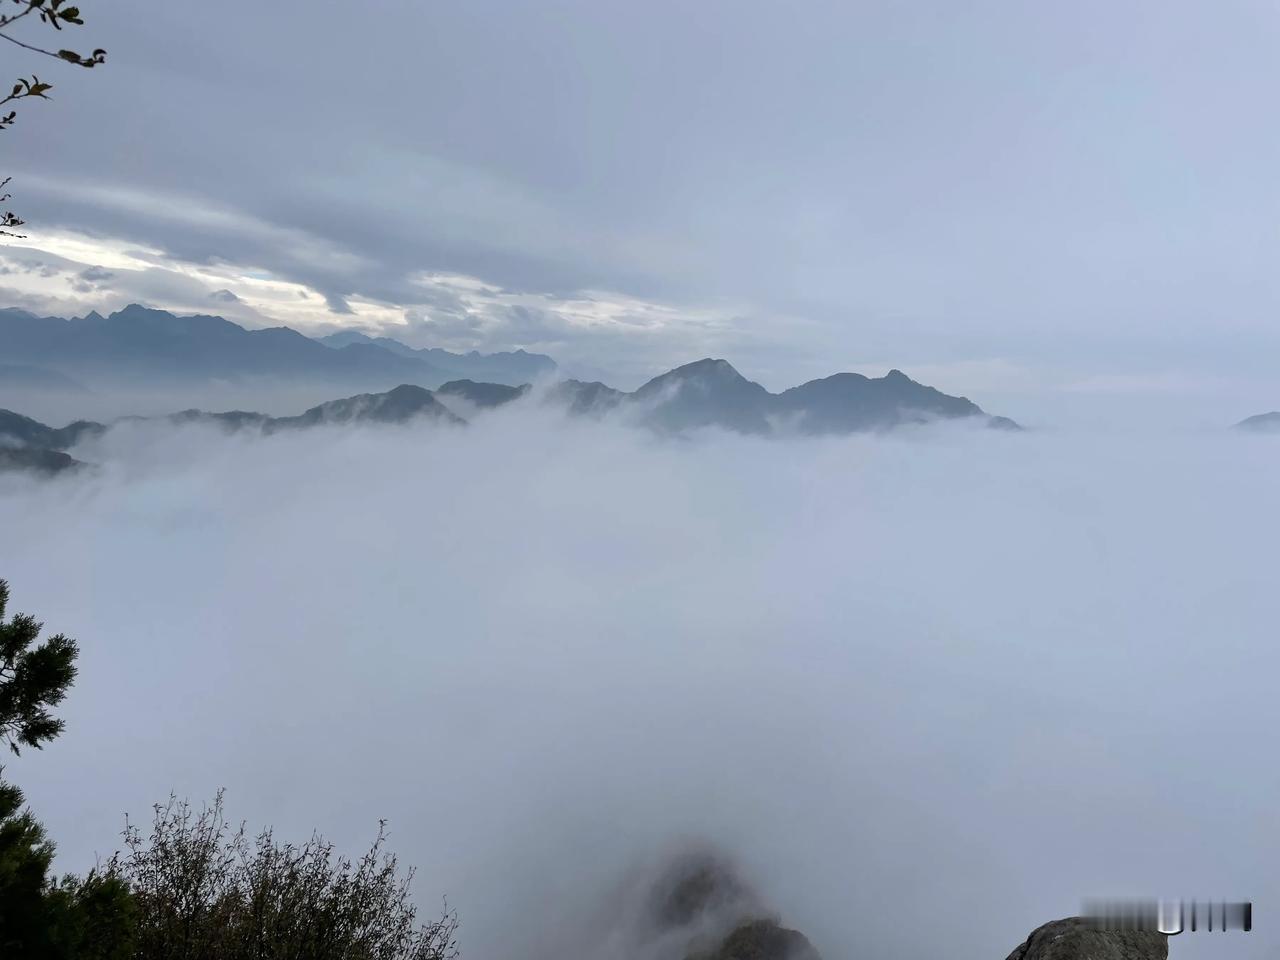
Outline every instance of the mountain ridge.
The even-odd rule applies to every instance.
[[[940,420],[974,419],[998,429],[1021,430],[1020,426],[1008,418],[991,416],[965,397],[954,397],[913,380],[895,368],[879,379],[847,371],[815,379],[775,394],[745,377],[724,359],[707,358],[675,368],[650,380],[633,393],[606,398],[606,402],[640,404],[642,420],[665,430],[680,431],[712,426],[758,435],[793,432],[807,435],[840,434],[881,431]]]
[[[94,311],[74,318],[44,317],[13,307],[0,308],[0,343],[4,344],[5,379],[19,386],[33,377],[66,389],[145,382],[166,385],[269,378],[276,381],[312,381],[384,391],[404,382],[433,387],[452,379],[483,374],[482,379],[510,381],[515,370],[522,374],[514,385],[555,369],[552,358],[523,352],[455,355],[439,349],[415,350],[386,338],[359,337],[344,343],[326,343],[286,326],[250,329],[225,318],[208,314],[177,314],[132,303],[106,316]]]
[[[466,353],[455,353],[439,348],[415,348],[389,336],[372,336],[356,329],[347,329],[316,338],[318,342],[335,349],[356,345],[376,346],[401,356],[420,359],[454,379],[517,386],[552,376],[558,368],[556,362],[547,355],[528,352],[522,349],[486,354],[473,350]]]
[[[542,403],[560,406],[568,416],[600,417],[621,412],[631,422],[671,435],[712,427],[760,437],[790,432],[812,435],[881,431],[938,420],[972,420],[993,428],[1022,429],[1010,419],[990,416],[966,398],[949,396],[893,370],[880,379],[847,372],[808,382],[777,394],[746,378],[724,359],[706,358],[665,371],[629,394],[598,382],[563,380],[541,392]],[[365,392],[321,403],[293,416],[278,417],[244,410],[217,412],[189,409],[162,417],[125,417],[113,422],[165,421],[175,424],[207,423],[231,430],[256,429],[265,434],[312,426],[366,423],[403,424],[421,418],[460,427],[468,422],[460,413],[495,409],[518,401],[535,392],[530,385],[511,386],[464,379],[446,382],[434,391],[406,382],[384,392]],[[0,447],[63,454],[86,438],[102,435],[111,425],[82,419],[56,428],[10,410],[0,409]],[[9,457],[11,467],[23,458]],[[61,462],[55,456],[41,462]]]
[[[490,355],[412,348],[396,340],[349,329],[314,339],[285,326],[249,330],[223,317],[203,314],[181,315],[133,304],[106,316],[94,311],[77,318],[40,317],[14,308],[0,309],[0,337],[7,365],[85,383],[113,384],[238,383],[260,378],[283,384],[314,380],[347,396],[374,395],[408,385],[439,391],[441,398],[469,404],[453,413],[497,407],[522,397],[532,382],[545,382],[556,368],[553,359],[520,350]],[[934,420],[987,417],[988,425],[1017,430],[1013,420],[989,417],[966,397],[952,397],[914,381],[895,368],[879,379],[842,371],[774,394],[741,374],[725,359],[707,357],[662,372],[629,394],[604,384],[567,380],[551,384],[545,395],[576,413],[602,417],[616,410],[661,432],[676,433],[712,427],[761,436],[777,433],[834,434],[886,429]]]

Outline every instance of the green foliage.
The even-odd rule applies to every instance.
[[[43,900],[47,875],[54,852],[53,844],[47,839],[44,829],[24,806],[24,795],[16,786],[0,781],[0,957],[22,957],[24,951],[42,941],[44,915]]]
[[[60,883],[46,887],[44,903],[47,925],[48,956],[70,960],[132,960],[136,955],[137,906],[126,881],[111,867],[105,870],[93,870],[83,879],[67,876]]]
[[[127,886],[114,870],[92,871],[83,880],[68,877],[55,884],[48,876],[55,848],[25,805],[20,788],[0,780],[0,957],[10,960],[125,960],[130,957],[136,912]]]
[[[54,717],[49,710],[61,702],[76,676],[77,647],[74,641],[59,633],[37,644],[43,624],[26,614],[17,614],[6,624],[4,618],[9,596],[8,582],[0,580],[0,741],[6,742],[14,753],[19,753],[19,745],[37,748],[58,735],[64,728],[64,721]]]

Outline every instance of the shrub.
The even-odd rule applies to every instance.
[[[142,960],[445,960],[456,956],[456,916],[445,908],[438,920],[419,925],[409,893],[412,871],[399,876],[396,857],[384,851],[385,830],[382,824],[370,849],[356,862],[336,854],[333,845],[316,835],[302,845],[278,843],[269,829],[250,840],[243,827],[231,829],[224,816],[221,791],[211,806],[196,814],[188,803],[171,797],[167,805],[156,805],[149,838],[129,824],[124,832],[127,852],[116,856],[107,871],[129,885],[137,909],[135,957]]]

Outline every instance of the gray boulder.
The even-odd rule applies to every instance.
[[[1153,932],[1137,931],[1101,930],[1085,918],[1073,917],[1048,923],[1034,930],[1026,941],[1013,951],[1006,960],[1166,960],[1168,953],[1168,940],[1165,935]]]

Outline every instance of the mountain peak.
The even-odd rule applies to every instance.
[[[390,398],[401,399],[423,399],[431,395],[431,391],[418,385],[405,383],[407,384],[401,384],[386,392],[386,396]]]
[[[748,380],[726,360],[715,358],[704,358],[674,368],[651,379],[638,390],[636,394],[643,396],[654,391],[668,389],[673,385],[687,384],[720,385],[737,385],[750,384],[763,392],[764,388]]]
[[[670,371],[667,376],[677,374],[691,376],[712,374],[723,377],[732,377],[745,379],[727,360],[716,358],[704,358],[680,366]]]
[[[175,315],[159,309],[148,307],[138,303],[132,303],[108,315],[105,319],[112,320],[122,319],[126,320],[158,318],[174,318]],[[94,310],[90,316],[101,316]],[[91,318],[87,315],[85,319]]]
[[[646,418],[663,429],[677,430],[719,425],[743,433],[764,434],[770,431],[766,410],[772,396],[760,385],[743,377],[733,366],[723,359],[705,358],[676,368],[650,380],[632,395],[635,399],[651,406]]]
[[[269,430],[302,427],[324,424],[332,425],[359,422],[391,424],[403,424],[419,417],[426,416],[441,422],[460,425],[466,422],[456,416],[437,400],[430,390],[411,384],[402,384],[389,391],[375,394],[362,394],[327,402],[311,408],[296,417],[276,418],[267,424]]]
[[[882,430],[903,424],[928,422],[937,419],[952,419],[984,415],[980,408],[965,398],[949,396],[913,380],[895,367],[882,378],[870,379],[859,375],[844,373],[812,381],[783,392],[778,398],[778,408],[801,433],[844,433],[865,430]]]
[[[531,388],[528,384],[516,386],[501,384],[476,382],[470,379],[460,379],[447,382],[436,389],[435,394],[462,400],[483,409],[498,407],[524,396]]]

